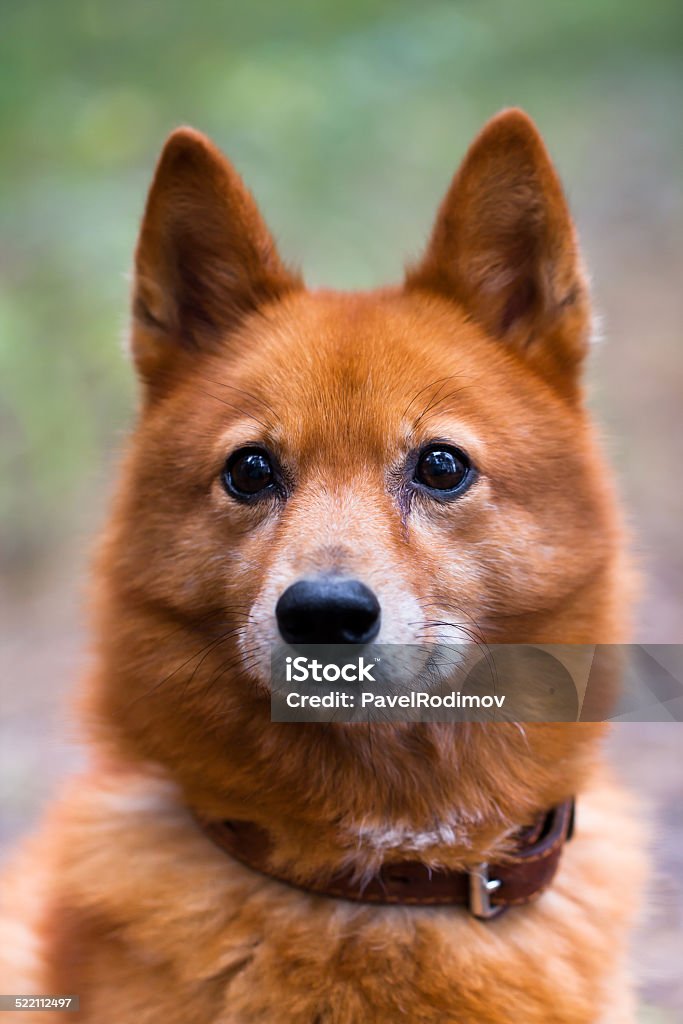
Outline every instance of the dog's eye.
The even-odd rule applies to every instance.
[[[225,489],[234,497],[241,499],[248,499],[272,487],[275,480],[275,472],[269,455],[265,450],[253,447],[238,449],[228,459],[223,470],[222,479]]]
[[[423,449],[418,458],[414,473],[414,480],[424,488],[439,492],[444,497],[456,496],[464,491],[474,478],[473,467],[467,455],[457,448],[438,443]]]

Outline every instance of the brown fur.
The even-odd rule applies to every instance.
[[[629,580],[611,485],[584,407],[580,374],[590,332],[588,295],[566,202],[539,135],[524,114],[509,110],[491,121],[473,144],[441,207],[427,252],[399,287],[364,294],[312,293],[283,265],[250,195],[223,156],[203,136],[182,128],[166,144],[148,200],[136,257],[133,352],[143,385],[142,409],[97,567],[97,666],[83,693],[93,755],[90,769],[70,786],[10,875],[5,928],[24,928],[38,943],[24,959],[33,991],[79,991],[84,1022],[350,1024],[374,1022],[573,1024],[633,1020],[624,952],[641,870],[624,800],[599,764],[600,725],[324,726],[271,723],[267,684],[274,601],[299,576],[332,569],[361,578],[381,597],[385,643],[470,636],[489,642],[619,643],[627,637]],[[543,809],[575,793],[579,799],[578,828],[554,883],[536,904],[484,925],[460,910],[365,907],[307,895],[252,873],[212,847],[189,813],[250,818],[274,836],[273,868],[300,877],[352,864],[365,873],[391,855],[460,867],[502,855],[513,831]],[[465,447],[479,469],[478,482],[457,501],[441,505],[406,490],[403,467],[410,453],[434,438]],[[288,499],[241,506],[227,496],[218,479],[227,454],[249,441],[268,444],[288,473]],[[22,990],[20,955],[3,980],[4,991]],[[24,894],[31,873],[42,878],[41,896],[29,907]]]

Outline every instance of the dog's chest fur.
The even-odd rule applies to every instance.
[[[285,1020],[303,1024],[414,1021],[436,1024],[504,1021],[512,998],[520,1021],[594,1022],[602,1000],[605,1013],[612,1003],[625,926],[632,910],[623,899],[623,890],[635,888],[641,867],[624,842],[616,854],[607,836],[613,830],[627,838],[630,828],[619,790],[600,780],[582,801],[580,830],[567,852],[552,891],[537,905],[508,913],[501,921],[482,924],[459,909],[367,908],[302,893],[253,873],[216,850],[196,829],[169,784],[143,776],[123,775],[81,783],[55,814],[59,822],[51,865],[61,883],[51,892],[48,917],[36,915],[33,977],[42,987],[56,984],[59,971],[60,991],[77,984],[100,1024],[121,1024],[141,1005],[147,1008],[137,1019],[149,1022],[239,1024]],[[424,842],[423,833],[404,833],[408,841]],[[61,944],[56,969],[50,942]]]

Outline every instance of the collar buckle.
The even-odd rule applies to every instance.
[[[481,862],[468,871],[469,881],[469,910],[474,917],[480,920],[489,920],[498,916],[506,909],[505,904],[494,905],[491,901],[492,895],[501,887],[502,883],[500,879],[490,878],[489,873],[489,866],[487,862]]]

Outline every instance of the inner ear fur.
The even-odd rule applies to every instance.
[[[284,266],[252,195],[226,157],[202,134],[190,128],[181,128],[170,134],[161,154],[147,200],[136,250],[133,292],[133,352],[140,374],[150,383],[168,371],[176,354],[220,345],[248,313],[302,285],[299,277]]]
[[[520,110],[505,110],[489,121],[471,145],[442,202],[423,259],[406,273],[406,288],[430,290],[454,299],[492,336],[512,346],[561,389],[574,390],[579,365],[587,349],[591,324],[588,288],[580,258],[577,237],[562,187],[541,137],[530,118]]]

